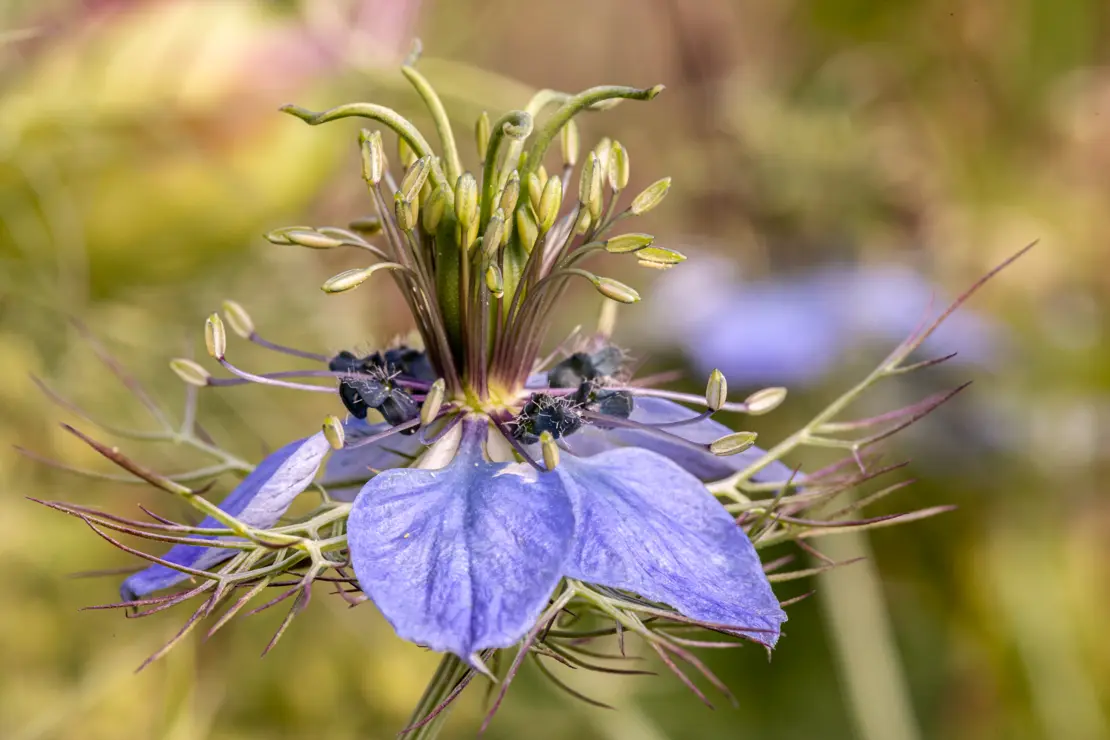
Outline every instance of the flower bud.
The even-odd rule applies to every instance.
[[[502,272],[496,263],[491,263],[486,270],[485,279],[487,287],[494,298],[501,298],[504,294],[504,284]]]
[[[491,136],[491,124],[488,112],[483,111],[476,122],[475,131],[476,143],[479,159],[484,162],[486,157],[489,143]]]
[[[207,350],[210,356],[218,360],[222,360],[225,354],[226,348],[226,331],[222,320],[218,313],[213,313],[207,319],[205,325],[205,341]]]
[[[444,401],[445,395],[445,382],[441,377],[432,384],[428,390],[420,410],[420,420],[421,426],[426,426],[434,421],[438,415]]]
[[[362,162],[363,178],[370,184],[375,185],[379,184],[385,172],[387,165],[380,131],[370,131],[364,128],[360,133],[360,149],[362,156]]]
[[[535,245],[538,238],[538,228],[529,208],[523,207],[516,211],[516,227],[520,242],[526,253],[530,254]]]
[[[650,246],[654,241],[654,236],[648,234],[638,233],[630,233],[612,237],[605,242],[605,250],[611,253],[618,254],[638,251]]]
[[[284,236],[289,244],[315,249],[329,249],[338,247],[343,245],[343,241],[332,236],[328,236],[320,233],[314,230],[289,230],[284,232]]]
[[[351,230],[359,233],[364,236],[373,236],[381,232],[383,228],[381,220],[376,217],[366,217],[350,221],[347,227]]]
[[[720,456],[727,456],[740,453],[748,449],[754,445],[757,437],[756,433],[743,431],[730,434],[716,440],[710,444],[710,451],[714,454]]]
[[[714,369],[711,373],[708,380],[706,391],[706,404],[709,409],[713,411],[718,411],[723,407],[727,400],[727,381],[725,377],[718,369]]]
[[[562,204],[563,193],[561,179],[557,177],[550,177],[544,187],[537,211],[540,231],[545,233],[551,229],[555,222]]]
[[[529,173],[527,177],[527,186],[530,203],[534,212],[538,213],[544,185],[537,173]]]
[[[425,233],[430,234],[434,234],[440,223],[446,207],[446,192],[441,188],[437,187],[426,201],[421,211],[422,219],[422,225]]]
[[[398,225],[401,230],[407,232],[413,230],[417,222],[418,214],[418,208],[417,201],[413,200],[406,200],[400,191],[394,196],[395,204],[395,214]]]
[[[554,470],[558,466],[559,460],[559,449],[551,432],[547,431],[543,431],[540,435],[540,440],[544,464],[548,471]]]
[[[630,165],[627,150],[618,142],[614,142],[609,155],[608,170],[608,179],[610,187],[614,192],[620,192],[627,186],[630,175]]]
[[[415,160],[408,169],[401,183],[400,192],[407,201],[416,202],[432,168],[432,156],[426,156]]]
[[[630,209],[631,213],[635,215],[641,215],[653,209],[662,201],[669,191],[671,184],[671,177],[665,177],[648,186],[633,199]]]
[[[783,387],[770,387],[753,392],[744,402],[747,407],[747,413],[751,415],[761,415],[774,410],[784,401],[787,395],[787,389]]]
[[[478,214],[478,195],[477,182],[472,174],[465,172],[458,178],[455,190],[455,211],[457,219],[465,231],[476,221]]]
[[[325,437],[328,442],[333,449],[338,450],[343,449],[345,442],[345,433],[341,422],[335,415],[328,415],[322,426],[322,430]]]
[[[228,299],[223,301],[222,306],[227,322],[233,331],[241,338],[248,339],[254,334],[255,328],[252,319],[245,309],[237,302]]]
[[[606,297],[618,302],[628,304],[638,302],[640,299],[638,292],[626,285],[611,278],[599,277],[594,283],[595,287]]]
[[[211,378],[211,376],[209,372],[193,360],[182,358],[176,358],[169,363],[171,368],[180,379],[189,384],[200,387],[206,386]]]

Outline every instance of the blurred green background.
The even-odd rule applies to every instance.
[[[66,323],[77,315],[176,414],[183,392],[166,361],[198,349],[202,318],[228,296],[244,304],[270,339],[317,350],[365,346],[408,329],[390,289],[331,299],[316,288],[350,257],[271,246],[260,237],[269,228],[296,223],[338,224],[369,212],[355,154],[355,123],[312,129],[275,111],[289,101],[317,109],[362,98],[422,115],[397,69],[415,35],[425,42],[424,72],[440,89],[465,141],[482,109],[497,117],[541,87],[575,90],[601,83],[669,86],[652,104],[627,104],[583,123],[583,143],[612,134],[632,153],[634,190],[667,173],[676,179],[670,198],[643,225],[669,247],[714,251],[758,278],[832,260],[905,262],[953,295],[1029,240],[1041,246],[976,297],[971,307],[1007,331],[1015,350],[990,370],[961,369],[950,376],[977,381],[968,392],[890,448],[891,458],[916,457],[901,508],[956,503],[958,512],[829,549],[871,548],[874,560],[814,584],[818,595],[791,608],[789,630],[770,664],[756,648],[704,656],[740,697],[740,707],[708,711],[672,677],[570,676],[571,684],[619,710],[587,708],[525,671],[488,737],[656,740],[687,738],[1029,738],[1110,738],[1110,508],[1102,483],[1110,469],[1110,328],[1110,5],[1096,0],[540,1],[273,0],[9,0],[0,7],[0,505],[3,598],[0,602],[0,736],[7,738],[390,738],[404,723],[437,659],[397,639],[369,605],[353,610],[323,589],[266,660],[257,658],[281,616],[274,611],[240,620],[208,642],[193,640],[136,676],[134,668],[177,629],[183,611],[127,622],[119,612],[79,612],[81,606],[114,601],[117,578],[73,579],[68,573],[133,564],[75,521],[24,498],[66,499],[131,515],[138,501],[176,515],[171,503],[138,486],[95,483],[32,463],[9,451],[16,444],[86,468],[106,468],[56,424],[74,418],[47,402],[27,377],[33,372],[104,418],[147,429],[151,421]],[[203,396],[202,417],[219,440],[251,458],[304,432],[335,404],[280,391],[250,388]],[[773,440],[822,407],[884,353],[879,347],[803,390],[757,428]],[[654,273],[616,271],[647,297],[622,315],[621,331],[639,335]],[[444,735],[470,738],[483,711],[481,691],[471,690]],[[184,470],[183,450],[126,447],[162,470]],[[242,367],[273,367],[273,358],[236,345]],[[565,322],[591,321],[595,302],[583,300]],[[929,435],[959,439],[958,452],[936,452]]]

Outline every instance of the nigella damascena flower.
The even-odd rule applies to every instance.
[[[708,256],[697,259],[689,269],[670,273],[656,283],[645,340],[652,345],[667,343],[679,347],[697,369],[719,368],[738,384],[786,383],[792,387],[820,383],[854,351],[876,341],[895,342],[913,331],[937,297],[937,290],[917,272],[903,265],[830,265],[806,269],[776,278],[760,280],[740,280],[735,265],[721,258]],[[1008,343],[1003,327],[982,315],[964,311],[947,321],[925,345],[925,350],[959,349],[952,363],[994,367],[1005,357]],[[696,290],[699,300],[683,312],[667,311],[665,307]],[[723,315],[745,317],[723,325],[717,318]]]
[[[206,516],[198,526],[127,519],[71,504],[47,503],[80,518],[108,541],[153,563],[122,582],[122,602],[106,605],[154,613],[198,595],[204,601],[156,659],[210,615],[217,630],[269,586],[289,588],[259,608],[297,597],[267,651],[308,601],[315,581],[330,580],[350,603],[372,602],[404,639],[447,654],[413,718],[413,737],[430,737],[450,703],[476,674],[500,671],[499,649],[520,646],[502,681],[502,693],[525,657],[599,669],[589,641],[614,636],[624,654],[624,634],[638,635],[700,697],[676,657],[721,685],[687,647],[736,645],[735,637],[774,648],[786,615],[769,582],[806,577],[813,569],[777,573],[789,556],[762,565],[756,549],[926,516],[942,509],[861,520],[859,507],[899,488],[900,483],[832,508],[835,497],[894,468],[876,468],[867,448],[941,405],[955,390],[870,419],[836,420],[871,383],[938,362],[905,363],[941,320],[908,338],[868,378],[766,453],[753,446],[755,434],[726,427],[713,417],[721,410],[758,416],[781,404],[786,389],[772,386],[730,403],[724,374],[712,371],[703,396],[676,392],[634,375],[627,354],[610,341],[613,306],[640,301],[635,289],[585,268],[594,256],[630,256],[646,267],[668,270],[686,259],[642,233],[612,234],[615,225],[658,206],[671,186],[666,178],[628,199],[629,154],[607,138],[581,157],[574,116],[625,100],[651,100],[662,88],[596,87],[574,95],[541,90],[525,108],[476,125],[481,176],[465,172],[442,105],[429,84],[411,65],[403,71],[431,111],[442,149],[436,154],[422,133],[394,111],[374,104],[349,104],[318,113],[291,106],[282,109],[312,126],[347,117],[369,118],[397,135],[403,173],[391,174],[380,131],[363,131],[359,138],[363,175],[378,215],[343,227],[289,227],[268,233],[269,242],[319,249],[350,248],[369,262],[325,281],[323,291],[342,295],[374,279],[393,278],[411,314],[420,342],[328,356],[263,339],[245,308],[228,300],[204,325],[207,351],[232,377],[216,377],[195,361],[177,359],[170,364],[191,389],[184,423],[177,425],[144,394],[137,393],[163,431],[134,433],[130,438],[186,444],[216,459],[217,465],[167,477],[151,470],[120,450],[70,429],[136,479],[180,497]],[[325,423],[252,466],[218,447],[195,423],[195,394],[252,383],[327,396]],[[587,281],[601,294],[604,308],[597,332],[571,336],[544,356],[548,324],[571,281]],[[228,328],[238,337],[316,366],[255,374],[228,360]],[[803,477],[781,459],[805,446],[843,449],[845,460]],[[245,475],[219,506],[208,501],[208,486],[187,487],[230,471]],[[164,555],[150,555],[117,542],[106,529],[170,543]],[[283,522],[295,498],[311,490],[321,499],[315,511]],[[684,636],[690,627],[713,631],[726,641],[709,642]],[[559,158],[547,153],[558,140]]]

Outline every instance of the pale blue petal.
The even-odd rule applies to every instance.
[[[586,458],[566,458],[555,471],[574,505],[576,524],[574,543],[566,567],[566,575],[584,581],[634,592],[649,600],[664,603],[695,620],[738,627],[737,632],[766,645],[774,646],[786,617],[770,587],[754,547],[739,526],[702,483],[669,460],[648,450],[625,448]]]
[[[485,460],[481,451],[489,426],[484,422],[464,422],[463,439],[455,459],[439,471],[414,468],[385,471],[368,482],[354,503],[348,522],[348,540],[352,564],[362,590],[376,604],[401,637],[439,651],[450,651],[465,659],[482,649],[507,647],[517,642],[534,625],[559,581],[574,528],[573,510],[556,475],[539,473],[525,465],[494,464]]]
[[[398,433],[378,442],[336,451],[328,459],[321,482],[333,500],[348,502],[353,501],[367,480],[379,471],[408,466],[425,448],[418,435],[405,435]],[[343,423],[346,440],[349,444],[366,437],[388,430],[391,426],[385,422],[371,424],[362,419],[352,417]],[[355,481],[349,485],[333,485],[350,481]]]
[[[265,458],[220,504],[220,508],[250,526],[261,528],[273,526],[287,510],[294,500],[312,481],[330,447],[322,432],[291,443]],[[121,594],[124,600],[133,600],[188,580],[191,576],[160,564],[155,564],[123,580]],[[192,545],[174,545],[162,558],[172,563],[196,569],[207,569],[233,556],[238,550],[226,548],[209,548]],[[219,522],[207,516],[198,526],[204,528],[223,528]]]
[[[647,432],[624,428],[604,431],[605,435],[617,440],[622,444],[651,450],[675,461],[686,470],[704,481],[721,480],[749,466],[763,455],[764,451],[755,446],[732,456],[717,456],[707,451],[701,451]],[[697,411],[665,399],[637,396],[630,420],[648,424],[668,423],[697,416]],[[695,443],[708,444],[734,431],[711,418],[696,423],[664,428],[667,433]],[[775,461],[753,476],[754,482],[783,483],[791,478],[792,469],[780,461]],[[596,450],[600,446],[592,439],[589,444]],[[573,436],[569,440],[573,450]],[[801,480],[799,474],[794,480]]]

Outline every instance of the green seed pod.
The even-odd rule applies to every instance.
[[[669,191],[671,184],[671,177],[665,177],[648,186],[633,199],[630,209],[634,215],[641,215],[655,208],[662,201]]]

